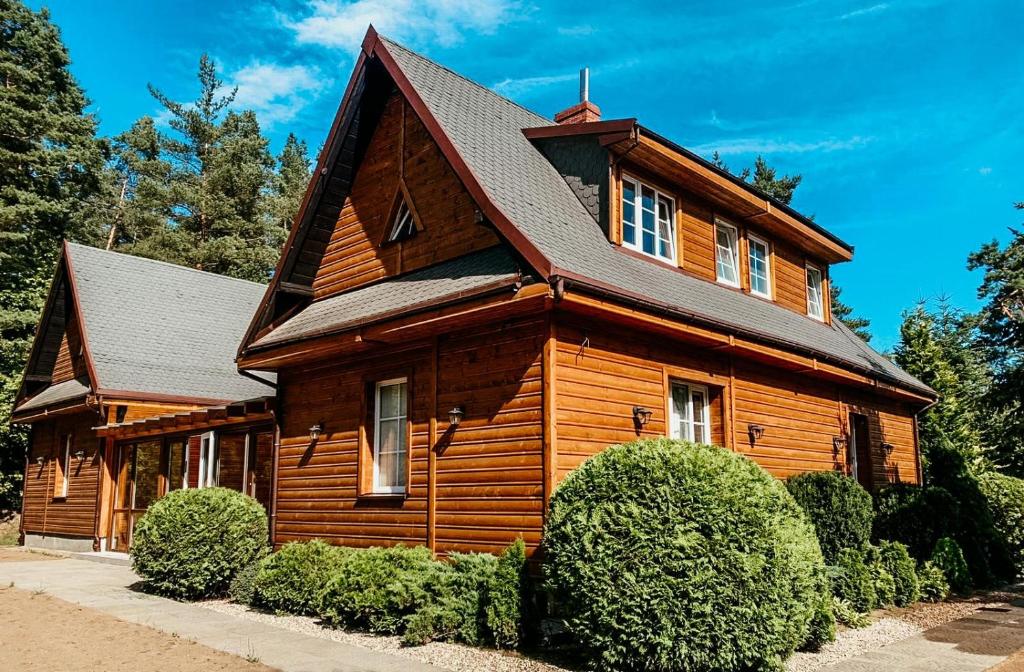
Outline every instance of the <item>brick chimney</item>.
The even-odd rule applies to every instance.
[[[600,121],[601,116],[600,109],[589,100],[589,68],[583,68],[580,72],[580,102],[556,114],[554,119],[557,124],[570,124]]]

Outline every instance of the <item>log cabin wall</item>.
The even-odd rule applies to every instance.
[[[22,529],[27,534],[88,537],[91,541],[95,532],[99,475],[103,458],[100,441],[93,430],[100,418],[93,412],[88,411],[60,416],[33,424],[24,485]],[[62,437],[71,434],[72,440],[67,472],[67,497],[58,496],[58,461],[63,458]],[[79,450],[84,451],[84,458],[80,460],[73,454]],[[42,466],[36,462],[39,456],[43,456]]]
[[[389,99],[373,134],[349,196],[345,201],[313,283],[314,297],[318,299],[334,295],[391,275],[408,272],[497,244],[498,240],[490,230],[476,223],[476,205],[404,97],[396,92]],[[400,183],[404,184],[419,231],[411,238],[400,242],[381,245],[390,227]]]
[[[665,435],[669,379],[708,386],[711,398],[711,441],[746,454],[780,479],[803,471],[848,470],[847,455],[836,449],[832,439],[848,432],[849,412],[866,414],[871,428],[871,457],[875,486],[896,481],[917,483],[913,410],[907,404],[820,381],[796,373],[723,355],[709,350],[575,316],[558,315],[555,324],[557,363],[554,373],[555,387],[556,481],[561,479],[584,460],[612,444]],[[644,406],[655,411],[648,425],[638,431],[632,421],[632,406]],[[750,423],[765,427],[762,439],[752,443],[747,432]],[[882,448],[884,442],[894,446],[889,454]]]
[[[67,319],[59,347],[51,376],[51,385],[79,378],[83,379],[88,375],[84,359],[81,355],[81,340],[76,318],[72,315]]]
[[[276,544],[319,537],[345,545],[426,544],[441,554],[453,551],[498,551],[520,535],[534,548],[539,542],[543,513],[542,362],[547,323],[541,317],[491,324],[363,357],[356,361],[343,361],[282,371],[279,379],[280,443],[274,528]],[[406,497],[361,496],[361,469],[365,469],[374,382],[402,376],[408,379],[409,473]],[[457,430],[449,428],[448,409],[462,404],[466,413]],[[309,426],[322,423],[323,433],[315,443],[309,440]]]

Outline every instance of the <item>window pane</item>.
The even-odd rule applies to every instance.
[[[822,286],[821,273],[816,269],[808,267],[806,271],[808,300],[808,314],[819,319],[823,319]]]
[[[137,444],[136,451],[135,494],[134,509],[146,509],[157,497],[161,447],[161,441],[153,441]]]
[[[636,214],[635,210],[636,190],[634,183],[623,179],[622,213],[623,225],[623,236],[624,242],[630,245],[636,245]]]
[[[704,421],[706,400],[703,392],[695,390],[691,392],[693,419],[694,424],[693,433],[693,440],[697,442],[704,443],[708,442],[707,429]]]
[[[403,414],[404,396],[402,393],[404,389],[404,384],[395,384],[380,387],[380,418],[393,418]]]
[[[623,232],[623,238],[625,242],[631,245],[635,245],[636,243],[635,227],[631,224],[624,223]]]
[[[673,209],[671,200],[659,197],[658,202],[658,224],[659,252],[660,256],[669,259],[674,259],[674,240]]]
[[[172,441],[169,446],[167,482],[169,491],[183,488],[185,463],[185,454],[186,446],[184,441]]]
[[[763,295],[767,295],[770,293],[769,288],[768,267],[769,259],[767,246],[759,241],[751,239],[749,247],[749,257],[750,279],[751,288],[752,292]]]
[[[642,208],[645,212],[649,212],[653,215],[655,208],[655,194],[654,190],[645,186],[641,186],[641,204]],[[653,217],[652,222],[651,230],[653,230]],[[645,224],[645,230],[647,227]]]
[[[688,387],[680,385],[673,385],[672,390],[672,407],[673,413],[671,433],[672,438],[683,439],[691,439],[691,425],[689,413],[688,394]]]
[[[736,231],[730,227],[718,226],[716,230],[716,266],[718,280],[734,285],[738,285]]]
[[[378,420],[375,435],[375,447],[376,473],[375,489],[390,492],[401,490],[405,484],[406,445],[406,382],[383,385],[378,388],[377,410]]]
[[[643,251],[649,254],[655,254],[655,234],[651,231],[644,230],[642,234],[642,247]]]

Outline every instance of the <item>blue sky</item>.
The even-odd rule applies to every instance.
[[[872,321],[876,347],[889,348],[897,338],[901,311],[923,298],[947,295],[956,304],[974,310],[979,274],[966,272],[965,257],[986,240],[1008,238],[1007,228],[1024,220],[1011,204],[1024,198],[1020,167],[1024,145],[1024,49],[1020,48],[1023,8],[1015,1],[884,0],[757,2],[530,3],[513,0],[307,0],[239,3],[208,0],[97,3],[86,0],[30,1],[34,7],[48,5],[71,51],[74,72],[87,91],[104,134],[117,134],[139,116],[160,111],[145,89],[149,81],[181,101],[194,97],[196,63],[204,50],[216,59],[227,81],[240,86],[238,103],[255,109],[277,149],[290,130],[307,139],[314,152],[324,140],[367,24],[549,117],[576,100],[578,67],[591,67],[591,97],[607,118],[637,116],[643,124],[706,156],[717,149],[734,169],[748,165],[759,152],[781,170],[805,176],[792,205],[856,246],[855,260],[832,271],[848,302]]]

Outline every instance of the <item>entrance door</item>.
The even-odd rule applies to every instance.
[[[121,445],[118,450],[117,463],[117,483],[115,505],[113,509],[112,550],[127,551],[131,544],[134,525],[145,512],[150,504],[162,494],[163,482],[163,472],[161,468],[162,442],[158,440],[135,444]]]
[[[850,425],[849,458],[853,477],[866,489],[870,491],[873,485],[873,469],[871,457],[871,447],[869,426],[867,416],[852,412],[849,417]]]

